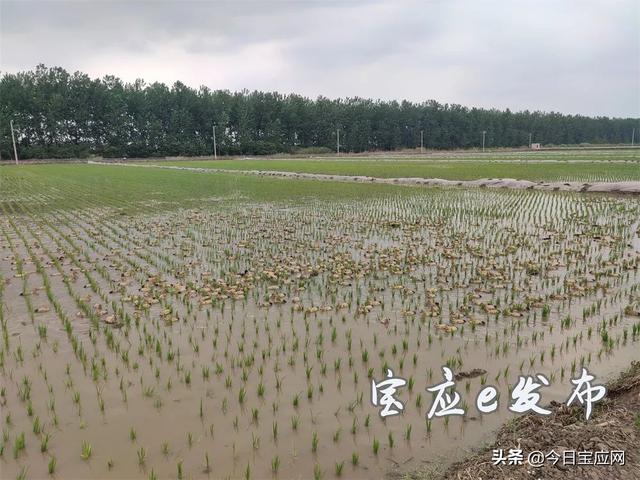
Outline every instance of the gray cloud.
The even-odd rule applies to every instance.
[[[83,71],[97,77],[112,73],[130,82],[136,78],[169,83],[179,79],[194,87],[203,84],[211,88],[276,90],[313,96],[353,96],[421,101],[429,99],[472,106],[555,111],[608,116],[640,116],[640,4],[635,0],[591,1],[524,0],[342,1],[264,1],[193,2],[146,1],[0,1],[0,68],[12,72],[33,68],[38,62]]]

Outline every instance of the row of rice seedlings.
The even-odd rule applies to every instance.
[[[305,255],[287,271],[268,265],[242,275],[240,256],[230,250],[216,257],[201,257],[201,261],[216,259],[223,280],[206,277],[197,266],[185,268],[184,260],[206,254],[206,246],[199,252],[196,243],[207,236],[191,235],[188,242],[176,236],[160,241],[154,250],[168,249],[167,242],[187,253],[169,262],[137,243],[133,263],[124,261],[125,253],[117,252],[118,268],[137,268],[136,276],[148,290],[142,303],[124,299],[129,295],[121,290],[109,294],[124,297],[112,306],[119,318],[131,318],[115,331],[100,314],[99,325],[89,336],[97,340],[101,335],[110,350],[118,353],[123,370],[114,376],[126,393],[132,380],[139,384],[140,398],[159,399],[162,391],[170,391],[176,377],[181,387],[193,391],[195,415],[207,426],[210,419],[225,429],[205,405],[199,392],[209,381],[231,391],[222,399],[221,410],[238,432],[241,417],[251,432],[253,448],[261,449],[259,427],[265,423],[273,428],[270,437],[277,443],[277,415],[290,401],[295,412],[304,401],[314,408],[322,408],[316,400],[333,383],[344,388],[349,377],[353,386],[344,392],[356,398],[344,408],[353,416],[351,431],[358,434],[357,411],[362,409],[363,380],[379,375],[389,366],[403,370],[403,362],[416,377],[427,357],[419,354],[426,344],[430,350],[440,346],[442,362],[462,370],[467,355],[474,349],[481,349],[483,337],[489,354],[510,358],[511,349],[545,348],[531,357],[530,368],[557,355],[543,353],[550,348],[547,339],[553,336],[552,325],[541,325],[536,318],[539,300],[523,305],[520,292],[535,292],[546,288],[543,299],[561,310],[563,299],[553,297],[573,292],[572,288],[555,280],[538,282],[537,278],[547,270],[535,267],[543,257],[542,251],[534,262],[525,255],[515,260],[527,270],[505,269],[500,279],[488,276],[484,269],[500,267],[499,263],[485,264],[482,256],[455,253],[465,245],[457,240],[452,251],[445,249],[437,256],[420,254],[420,242],[398,237],[392,241],[409,243],[406,248],[371,248],[371,262],[356,262],[347,251],[330,259],[324,272],[286,284],[292,272],[304,271],[304,261],[318,262],[317,257]],[[247,258],[277,253],[283,245],[288,255],[301,255],[303,246],[292,250],[288,231],[274,241],[273,232],[258,250],[240,246]],[[441,286],[451,284],[458,290],[470,289],[478,281],[495,285],[488,303],[472,303],[479,298],[454,294]],[[368,236],[390,227],[376,220],[359,222],[365,229],[351,234]],[[322,238],[321,217],[300,230],[316,241]],[[435,269],[428,264],[441,261],[456,265],[461,257],[471,262],[470,269],[456,268]],[[419,226],[417,231],[403,220],[399,226],[410,233],[434,233],[431,226]],[[241,231],[230,216],[223,216],[225,235]],[[584,341],[582,336],[574,336],[573,346],[562,343],[556,353],[561,356]],[[105,252],[116,241],[115,232],[108,242],[84,245]],[[68,234],[59,244],[69,246],[68,255],[81,252]],[[120,346],[125,339],[131,343],[130,353],[138,352],[134,364]],[[301,393],[293,381],[294,396],[287,378],[292,376],[307,382]],[[597,251],[590,247],[585,260],[589,265],[604,266],[596,261]],[[258,306],[274,314],[253,315],[248,322],[244,315]],[[327,444],[316,434],[312,438],[312,453]],[[275,420],[264,423],[262,410],[268,404]],[[176,221],[177,231],[186,228],[189,212]],[[250,228],[276,224],[268,215]],[[290,417],[294,432],[307,415]],[[571,320],[559,325],[561,331],[581,327]],[[340,242],[349,237],[341,236],[327,248],[340,251]],[[91,364],[91,371],[98,370],[102,360],[98,355]],[[533,249],[524,236],[518,250]],[[167,331],[177,322],[179,339]],[[448,211],[454,222],[463,219],[453,210]],[[317,382],[333,370],[334,380]],[[393,432],[387,432],[389,449],[394,445]],[[504,242],[508,237],[492,236],[489,241]],[[435,233],[446,240],[445,229],[436,228]],[[96,270],[107,283],[107,269]],[[204,318],[208,325],[201,330],[195,326]],[[353,453],[352,464],[357,466],[360,454]],[[351,327],[361,323],[369,333]],[[507,379],[510,372],[505,368],[499,377]],[[422,256],[419,264],[412,259],[416,252]],[[174,376],[166,371],[168,364],[173,364]],[[265,377],[265,371],[274,371],[272,379]],[[354,289],[341,284],[355,281]],[[495,216],[495,212],[485,212],[486,219]],[[187,445],[192,446],[192,435],[187,435]],[[501,293],[500,282],[509,285]],[[76,229],[71,219],[66,228]],[[170,277],[172,281],[161,280],[159,275]],[[161,309],[163,322],[155,315]],[[244,217],[250,222],[261,218]],[[135,227],[144,228],[145,220]],[[544,320],[549,323],[550,310]],[[363,212],[350,212],[356,217]]]

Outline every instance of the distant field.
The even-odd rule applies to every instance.
[[[212,168],[238,170],[260,170],[341,175],[364,175],[383,178],[406,177],[439,178],[450,180],[472,180],[482,178],[512,178],[535,181],[640,181],[640,152],[626,150],[616,151],[582,151],[533,153],[529,152],[467,155],[439,155],[420,158],[395,157],[328,158],[207,160],[187,160],[162,162],[162,164],[189,167]]]

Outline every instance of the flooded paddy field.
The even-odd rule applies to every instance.
[[[239,170],[296,172],[305,174],[358,175],[382,178],[423,178],[462,181],[506,178],[538,182],[607,182],[640,181],[640,149],[628,149],[578,150],[558,151],[528,151],[472,153],[467,152],[451,153],[438,152],[429,154],[410,156],[395,156],[388,154],[362,155],[320,158],[224,159],[164,161],[148,160],[153,163],[186,167]]]
[[[425,188],[338,183],[98,165],[43,165],[0,168],[0,221],[1,421],[0,466],[3,478],[311,478],[375,478],[462,459],[516,414],[509,412],[510,392],[520,375],[545,374],[551,385],[540,390],[542,403],[566,401],[583,366],[604,383],[640,356],[640,198],[539,191]],[[435,397],[425,389],[443,382],[443,365],[455,372],[465,416],[426,419]],[[404,404],[403,414],[382,419],[371,401],[371,382],[384,380],[389,369],[408,382],[395,396]],[[483,417],[475,407],[476,394],[488,384],[499,390],[499,410]]]

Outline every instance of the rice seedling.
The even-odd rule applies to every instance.
[[[44,433],[41,438],[40,452],[44,453],[48,451],[48,444],[51,437],[51,434],[47,433]]]
[[[631,359],[640,339],[637,315],[639,262],[629,245],[637,245],[638,200],[529,191],[408,189],[402,187],[308,182],[301,190],[301,182],[180,172],[146,169],[131,189],[132,176],[118,167],[81,166],[77,171],[54,166],[4,171],[0,198],[0,370],[14,374],[15,404],[11,388],[0,387],[6,437],[0,447],[13,445],[15,458],[5,459],[8,474],[18,476],[26,438],[13,432],[35,432],[43,452],[58,451],[47,432],[51,426],[65,439],[76,426],[88,439],[117,412],[133,444],[162,435],[160,425],[175,421],[198,467],[222,477],[284,475],[325,461],[320,457],[344,458],[343,428],[351,432],[353,468],[361,464],[373,476],[381,476],[389,465],[380,453],[380,437],[394,450],[398,434],[415,449],[437,445],[440,454],[470,446],[462,429],[455,446],[448,440],[457,430],[457,420],[424,420],[433,399],[424,390],[439,380],[439,365],[449,365],[456,375],[469,373],[481,362],[484,373],[457,381],[463,405],[472,412],[476,387],[494,384],[504,399],[515,376],[543,372],[552,380],[548,396],[567,395],[562,386],[584,366],[609,368],[612,354]],[[370,384],[386,375],[387,367],[408,380],[398,397],[406,404],[398,431],[389,419],[381,422],[368,400]],[[9,306],[30,329],[33,345],[12,335],[6,316]],[[134,448],[150,466],[172,453],[166,441],[148,452],[138,443]],[[52,466],[57,476],[80,476],[82,460],[79,466],[67,463]],[[141,473],[127,469],[128,461],[123,461],[121,475]],[[335,476],[342,475],[344,462],[335,462]],[[55,457],[42,456],[40,471]],[[311,451],[301,448],[311,434]],[[57,367],[63,374],[59,383],[53,377]],[[262,449],[272,462],[258,460]],[[293,444],[292,452],[272,451]],[[305,193],[292,203],[291,192]],[[95,182],[96,174],[110,181]]]
[[[51,456],[49,459],[48,464],[48,471],[49,475],[53,475],[54,474],[56,469],[57,461],[55,456]]]
[[[81,447],[81,458],[86,461],[91,457],[92,453],[92,449],[91,445],[87,442],[83,440]]]
[[[20,469],[20,470],[16,478],[18,480],[25,480],[27,477],[28,467],[24,466]]]
[[[24,432],[21,432],[19,436],[18,435],[14,441],[13,454],[14,459],[17,459],[20,453],[25,450],[26,446],[26,444]]]
[[[280,466],[280,459],[278,456],[274,456],[271,461],[271,469],[274,474],[277,474]]]

